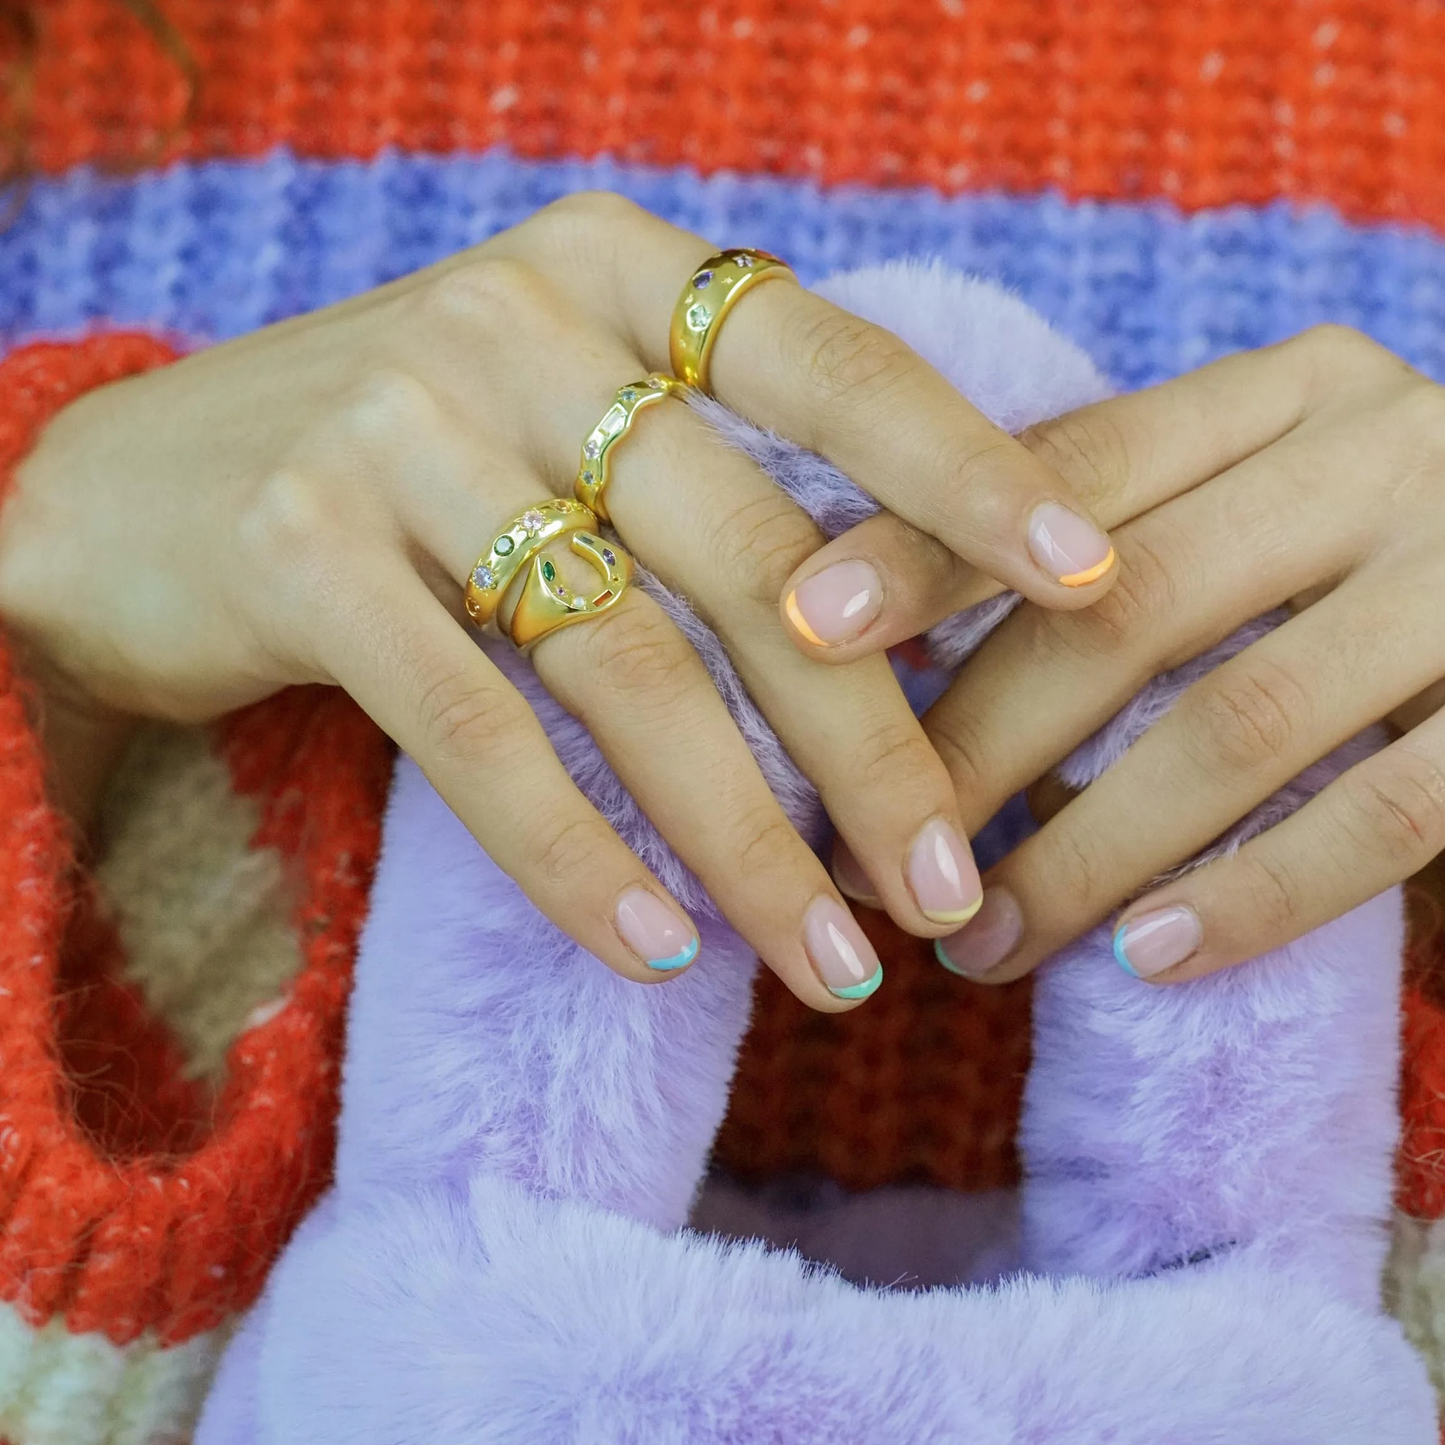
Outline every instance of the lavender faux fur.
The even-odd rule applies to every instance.
[[[473,843],[409,760],[399,762],[352,1008],[336,1186],[294,1239],[225,1359],[196,1445],[975,1445],[1435,1445],[1435,1412],[1423,1369],[1378,1303],[1391,1185],[1401,908],[1395,892],[1234,973],[1173,989],[1144,986],[1116,969],[1103,929],[1074,944],[1041,972],[1023,1134],[1028,1169],[1018,1250],[1030,1269],[993,1287],[895,1291],[859,1287],[783,1251],[687,1229],[746,1023],[755,961],[638,811],[593,745],[518,660],[505,659],[584,789],[703,920],[703,956],[685,976],[649,989],[620,981],[550,926]],[[1015,299],[936,269],[894,267],[836,279],[828,292],[901,333],[997,420],[1014,429],[1105,393],[1093,366]],[[865,514],[869,504],[830,467],[711,408],[723,436],[755,456],[833,533]],[[741,691],[719,644],[676,599],[664,599],[693,635],[792,816],[816,836],[817,801]],[[1102,772],[1217,656],[1158,681],[1067,765],[1075,782]],[[1012,604],[1005,598],[935,634],[935,652],[952,667]],[[1317,769],[1249,822],[1263,827],[1349,761],[1352,751]],[[875,1235],[870,1274],[888,1267]]]

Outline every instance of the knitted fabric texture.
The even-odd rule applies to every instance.
[[[280,1010],[244,1034],[229,1051],[224,1080],[216,1089],[193,1077],[176,1039],[121,976],[123,956],[115,923],[80,870],[66,826],[45,800],[43,761],[27,720],[27,694],[0,639],[0,997],[0,1212],[0,1301],[0,1424],[23,1442],[59,1428],[59,1439],[170,1439],[191,1417],[220,1338],[216,1331],[256,1296],[272,1258],[327,1178],[343,1010],[387,770],[386,754],[350,706],[317,689],[290,695],[231,719],[219,740],[235,790],[257,799],[259,822],[250,846],[277,849],[295,865],[301,896],[293,919],[305,956]],[[86,390],[169,361],[175,352],[147,336],[103,335],[73,347],[32,345],[0,362],[0,474],[7,478],[53,413]],[[316,787],[306,808],[299,805],[302,785]]]

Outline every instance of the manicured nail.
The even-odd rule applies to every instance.
[[[882,967],[870,943],[849,912],[832,898],[818,897],[810,906],[804,919],[804,936],[805,948],[816,971],[827,988],[837,997],[850,1000],[865,998],[875,992],[882,980]]]
[[[671,907],[647,889],[635,888],[626,892],[617,903],[615,917],[617,930],[628,946],[652,969],[662,972],[678,970],[688,965],[697,957],[700,946],[695,929]]]
[[[1202,925],[1192,909],[1184,906],[1173,906],[1138,915],[1116,930],[1113,941],[1114,956],[1121,967],[1132,976],[1142,979],[1151,978],[1184,961],[1197,951],[1202,941]]]
[[[920,910],[931,922],[958,927],[973,918],[982,905],[982,887],[977,868],[969,850],[955,830],[944,820],[934,819],[921,830],[910,851],[907,868],[908,882]]]
[[[962,931],[934,942],[935,955],[944,967],[964,977],[984,976],[1006,958],[1017,946],[1023,934],[1023,919],[1018,903],[1010,892],[1000,887],[985,889],[975,916]]]
[[[840,838],[835,841],[832,857],[831,871],[835,882],[842,893],[851,900],[872,908],[881,909],[883,905],[876,894],[872,883],[844,841]]]
[[[804,581],[787,596],[784,605],[789,620],[806,640],[816,646],[834,646],[858,636],[878,616],[883,600],[882,584],[876,570],[867,562],[851,560],[834,564]]]
[[[1115,553],[1109,539],[1084,517],[1057,503],[1049,502],[1038,507],[1029,519],[1028,536],[1030,550],[1037,564],[1064,586],[1081,587],[1102,577],[1113,563]]]

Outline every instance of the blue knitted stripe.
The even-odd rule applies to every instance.
[[[804,279],[884,258],[939,255],[958,267],[1002,280],[1080,343],[1124,386],[1150,383],[1236,348],[1263,344],[1326,318],[1359,326],[1436,378],[1445,379],[1445,243],[1426,230],[1348,225],[1326,209],[1235,208],[1185,217],[1162,204],[1070,203],[1052,195],[943,197],[926,190],[831,189],[758,177],[713,176],[592,162],[522,162],[498,151],[480,156],[427,157],[387,154],[370,163],[301,161],[281,152],[258,162],[218,162],[106,181],[81,170],[37,185],[23,218],[0,239],[0,335],[7,343],[38,334],[68,334],[97,322],[168,327],[195,338],[222,338],[351,295],[483,239],[567,191],[596,186],[622,191],[656,212],[724,243],[760,245],[790,258]]]

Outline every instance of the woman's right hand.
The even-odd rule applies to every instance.
[[[0,527],[0,613],[44,664],[91,704],[122,714],[201,722],[302,681],[341,684],[417,762],[470,830],[545,914],[613,969],[642,982],[667,977],[697,938],[687,916],[572,784],[530,708],[462,628],[462,584],[494,533],[529,504],[570,493],[580,446],[619,386],[667,366],[667,328],[676,291],[713,247],[612,196],[565,200],[480,247],[359,298],[269,328],[81,398],[54,421],[19,472]],[[901,925],[926,937],[954,932],[980,893],[948,775],[909,710],[882,655],[831,667],[797,653],[777,612],[782,582],[824,539],[754,463],[718,444],[688,406],[652,408],[616,457],[608,501],[619,534],[642,563],[687,597],[724,641],[745,682]],[[737,929],[802,1000],[823,1010],[850,1007],[878,965],[822,864],[791,828],[694,651],[657,605],[634,588],[608,613],[545,638],[532,655],[543,682],[588,728],[623,781]],[[1063,587],[1029,551],[1030,518],[1070,494],[1045,466],[987,422],[897,340],[794,285],[770,284],[741,301],[719,338],[712,367],[717,395],[741,413],[827,455],[942,548],[1048,606],[1085,606],[1110,584]]]

